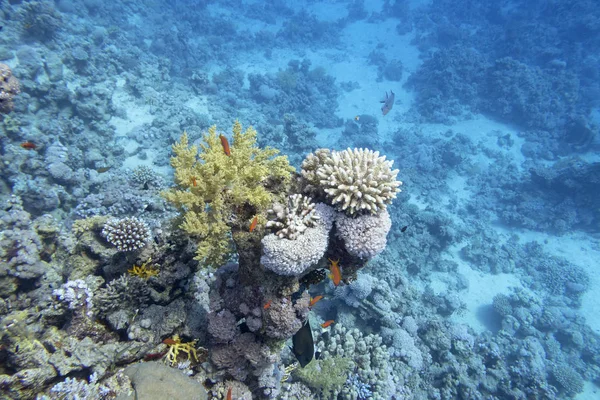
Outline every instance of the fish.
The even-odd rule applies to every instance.
[[[405,227],[402,227],[400,231],[403,233],[404,232],[407,230],[408,226],[403,226]]]
[[[231,386],[228,390],[226,400],[232,400],[232,388]]]
[[[177,343],[176,341],[170,338],[165,338],[163,341],[163,343],[171,346],[174,345],[178,344]]]
[[[227,139],[224,135],[220,135],[219,137],[221,141],[221,142],[225,155],[230,156],[231,154],[229,143]]]
[[[326,328],[333,324],[336,321],[332,320],[329,320],[327,321],[322,324],[321,325],[322,328]]]
[[[316,351],[315,354],[315,359],[318,360],[321,358],[321,353],[320,351]]]
[[[264,310],[265,308],[265,310],[270,308],[271,307],[271,303],[272,303],[270,299],[269,301],[267,301],[263,307]]]
[[[22,143],[21,142],[20,146],[25,149],[29,150],[33,150],[37,148],[37,147],[33,142],[29,141],[26,141]]]
[[[258,221],[258,216],[255,216],[253,219],[249,228],[249,232],[254,232],[252,231],[256,228]]]
[[[111,166],[107,166],[105,167],[101,167],[96,169],[96,172],[100,173],[104,173],[108,171],[112,168]]]
[[[357,114],[354,118],[355,121],[359,121],[360,120],[360,116],[358,115]]]
[[[292,346],[291,350],[302,368],[309,364],[312,360],[315,352],[314,342],[312,334],[312,331],[308,318],[298,332],[296,332],[292,338]]]
[[[196,187],[197,185],[197,181],[196,177],[191,177],[192,186]]]
[[[381,109],[384,116],[388,114],[391,110],[393,106],[395,98],[395,96],[394,92],[390,90],[391,95],[388,95],[386,90],[386,94],[385,99],[380,101],[380,103],[384,103]]]
[[[321,295],[319,295],[315,297],[310,299],[309,306],[310,307],[314,306],[317,302],[323,298],[323,296]]]
[[[331,274],[329,276],[332,280],[335,286],[339,286],[341,279],[341,271],[339,265],[339,259],[336,261],[329,259],[331,263],[330,270]]]

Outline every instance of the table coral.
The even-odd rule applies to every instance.
[[[186,132],[173,147],[174,155],[171,160],[171,164],[175,170],[174,174],[176,187],[163,193],[164,197],[182,211],[184,220],[180,228],[199,240],[196,258],[211,266],[221,266],[230,256],[233,250],[230,235],[233,227],[237,222],[241,224],[235,228],[242,229],[241,222],[254,215],[265,211],[270,207],[277,191],[273,188],[290,182],[293,170],[285,156],[277,156],[278,150],[269,147],[262,149],[256,145],[256,131],[251,127],[242,132],[242,125],[236,121],[233,127],[233,140],[230,147],[230,155],[225,154],[215,125],[204,136],[199,150],[197,145],[190,146]],[[246,209],[252,210],[246,214],[240,215]]]

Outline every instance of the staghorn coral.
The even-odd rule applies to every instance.
[[[230,237],[233,225],[240,230],[243,226],[241,222],[255,214],[263,212],[271,205],[276,191],[272,187],[289,183],[293,170],[285,156],[276,156],[278,150],[271,148],[260,149],[256,144],[256,131],[251,127],[243,131],[240,123],[236,121],[233,126],[233,138],[229,155],[225,154],[216,126],[212,126],[204,137],[200,153],[197,146],[189,146],[185,131],[179,142],[172,146],[175,155],[171,160],[171,164],[175,170],[175,179],[176,187],[163,193],[164,197],[182,211],[184,220],[180,228],[199,240],[196,259],[214,267],[220,266],[231,256],[233,249]],[[239,216],[246,209],[255,211]]]
[[[396,197],[402,182],[395,180],[399,170],[392,170],[393,161],[386,161],[385,156],[380,157],[378,152],[366,149],[348,149],[341,151],[331,151],[324,149],[320,149],[308,155],[302,165],[302,174],[306,184],[305,191],[324,195],[330,203],[339,211],[343,211],[350,216],[364,212],[369,212],[374,214],[383,209]]]
[[[7,64],[0,63],[0,114],[4,114],[10,112],[13,108],[13,99],[20,91],[20,86],[18,81],[13,75],[11,70]]]
[[[118,219],[114,218],[110,219],[105,223],[101,234],[106,237],[107,241],[117,247],[118,251],[131,251],[139,249],[145,246],[150,239],[151,235],[150,229],[148,227],[143,221],[135,217],[129,217],[122,219]]]
[[[309,227],[314,227],[319,218],[316,214],[315,209],[315,205],[310,198],[299,194],[294,194],[289,196],[288,200],[288,204],[285,208],[280,204],[275,204],[272,209],[268,210],[268,213],[275,214],[277,221],[268,221],[266,226],[269,228],[275,228],[279,229],[275,234],[280,238],[286,238],[291,240],[295,239]]]

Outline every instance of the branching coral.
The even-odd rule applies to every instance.
[[[172,146],[175,155],[171,160],[171,164],[175,170],[174,176],[177,187],[163,193],[164,197],[179,208],[183,213],[182,229],[199,240],[196,259],[204,262],[209,266],[220,266],[232,255],[233,247],[230,240],[231,228],[246,217],[263,212],[272,204],[274,191],[269,190],[274,186],[284,184],[290,181],[293,169],[285,156],[276,156],[278,150],[271,148],[260,149],[256,144],[256,131],[251,127],[243,131],[240,123],[236,121],[233,127],[233,139],[228,156],[224,151],[222,143],[215,126],[211,127],[203,139],[200,153],[197,145],[190,146],[185,131],[178,143]],[[251,210],[248,216],[239,214],[248,209]]]
[[[332,151],[321,149],[308,155],[302,165],[302,174],[306,184],[305,191],[320,194],[324,194],[327,199],[338,211],[342,211],[351,216],[363,212],[369,212],[374,214],[385,208],[396,196],[402,183],[396,179],[399,170],[392,170],[393,161],[387,161],[385,156],[380,157],[378,152],[366,149],[355,149],[340,151]]]
[[[287,238],[293,241],[308,228],[315,225],[319,219],[315,212],[315,204],[308,197],[298,194],[294,194],[288,197],[288,204],[285,208],[280,204],[275,204],[268,212],[275,215],[277,220],[267,222],[267,227],[280,229],[275,234],[280,238]]]

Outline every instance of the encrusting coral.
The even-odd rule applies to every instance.
[[[200,153],[197,145],[190,146],[185,131],[178,143],[173,146],[174,155],[171,160],[171,164],[175,170],[174,176],[177,187],[163,193],[165,198],[182,210],[184,220],[180,227],[193,237],[199,239],[196,259],[210,266],[218,267],[228,260],[234,250],[230,239],[232,227],[242,230],[245,221],[255,215],[265,212],[272,204],[275,193],[281,192],[272,188],[286,183],[290,181],[293,170],[285,156],[277,156],[278,150],[268,147],[261,150],[256,144],[256,131],[250,127],[243,131],[240,123],[236,121],[233,126],[233,142],[224,152],[224,135],[218,136],[216,126],[212,126],[204,136]]]
[[[320,149],[308,155],[302,165],[302,174],[306,184],[305,191],[325,196],[331,205],[351,216],[364,212],[376,213],[385,208],[396,196],[402,183],[396,179],[399,170],[392,170],[393,161],[387,161],[385,156],[380,157],[378,152],[367,149],[348,149],[341,151],[330,151],[326,149]]]

